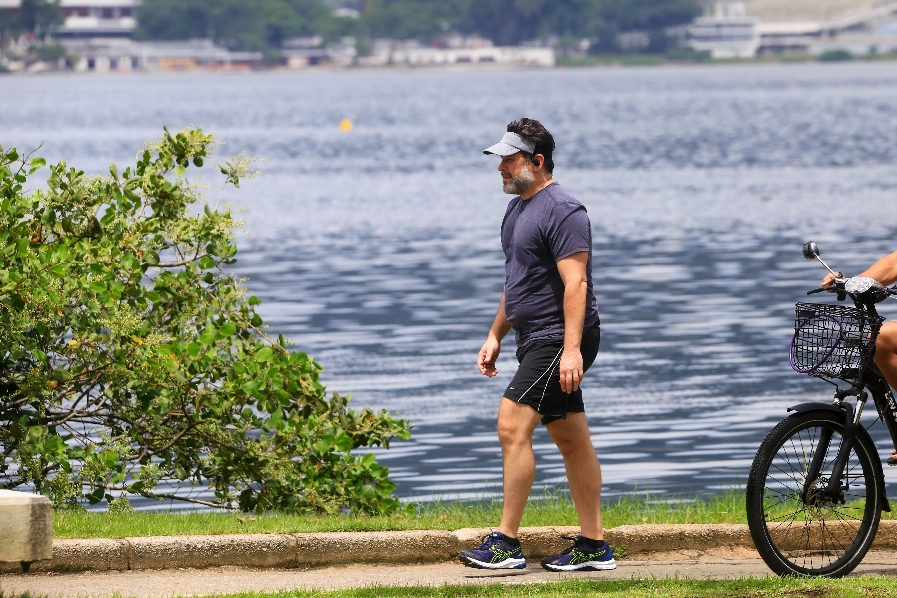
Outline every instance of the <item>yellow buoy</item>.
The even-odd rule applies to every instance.
[[[353,129],[353,125],[351,121],[347,118],[343,118],[341,122],[340,123],[340,130],[345,132],[349,132]]]

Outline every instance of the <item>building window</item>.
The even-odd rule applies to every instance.
[[[114,18],[114,9],[112,8],[103,8],[102,11],[102,18],[106,19],[110,19]]]

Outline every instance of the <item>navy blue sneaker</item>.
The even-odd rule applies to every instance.
[[[484,540],[483,544],[477,549],[461,551],[459,557],[462,564],[469,567],[485,569],[521,569],[526,567],[526,562],[520,546],[512,546],[504,535],[499,532],[492,532]]]
[[[565,550],[562,554],[552,557],[546,557],[541,560],[542,567],[551,571],[576,571],[581,570],[586,571],[609,570],[615,569],[616,565],[610,545],[605,542],[597,548],[588,543],[582,536],[577,536],[574,540],[574,546]]]

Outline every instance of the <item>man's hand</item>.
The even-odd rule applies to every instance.
[[[578,390],[583,376],[583,360],[580,351],[569,351],[565,350],[561,356],[560,365],[560,383],[562,391],[568,394]]]
[[[837,277],[836,276],[835,274],[830,273],[823,279],[821,287],[828,287],[832,285]]]
[[[478,357],[477,365],[480,372],[487,377],[492,377],[496,376],[498,372],[495,366],[495,364],[500,352],[500,341],[490,335],[480,351]]]

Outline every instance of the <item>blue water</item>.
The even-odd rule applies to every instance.
[[[218,152],[222,160],[240,152],[265,158],[259,177],[224,195],[246,218],[235,271],[262,301],[261,311],[272,331],[282,332],[323,363],[329,388],[354,395],[354,405],[388,409],[415,424],[413,439],[376,452],[405,499],[485,497],[500,490],[501,460],[493,425],[502,392],[515,368],[512,339],[507,339],[496,379],[482,378],[474,364],[500,297],[504,267],[498,232],[508,197],[501,193],[496,160],[480,152],[500,137],[506,122],[524,115],[543,120],[558,141],[555,177],[586,205],[593,223],[595,284],[602,321],[602,348],[584,383],[587,413],[602,465],[606,497],[627,492],[708,493],[743,484],[758,443],[792,403],[830,399],[828,385],[790,371],[787,358],[794,306],[825,272],[801,257],[800,243],[814,238],[831,266],[854,274],[897,245],[897,66],[884,62],[871,64],[656,67],[634,69],[417,71],[0,77],[0,144],[27,149],[43,142],[41,155],[102,174],[110,162],[126,165],[146,141],[159,137],[162,127],[202,126],[227,143]],[[536,431],[537,487],[564,486],[563,464],[545,431]],[[356,125],[348,134],[337,127],[344,116]],[[887,449],[884,427],[876,438]],[[213,203],[220,189],[207,190]]]

